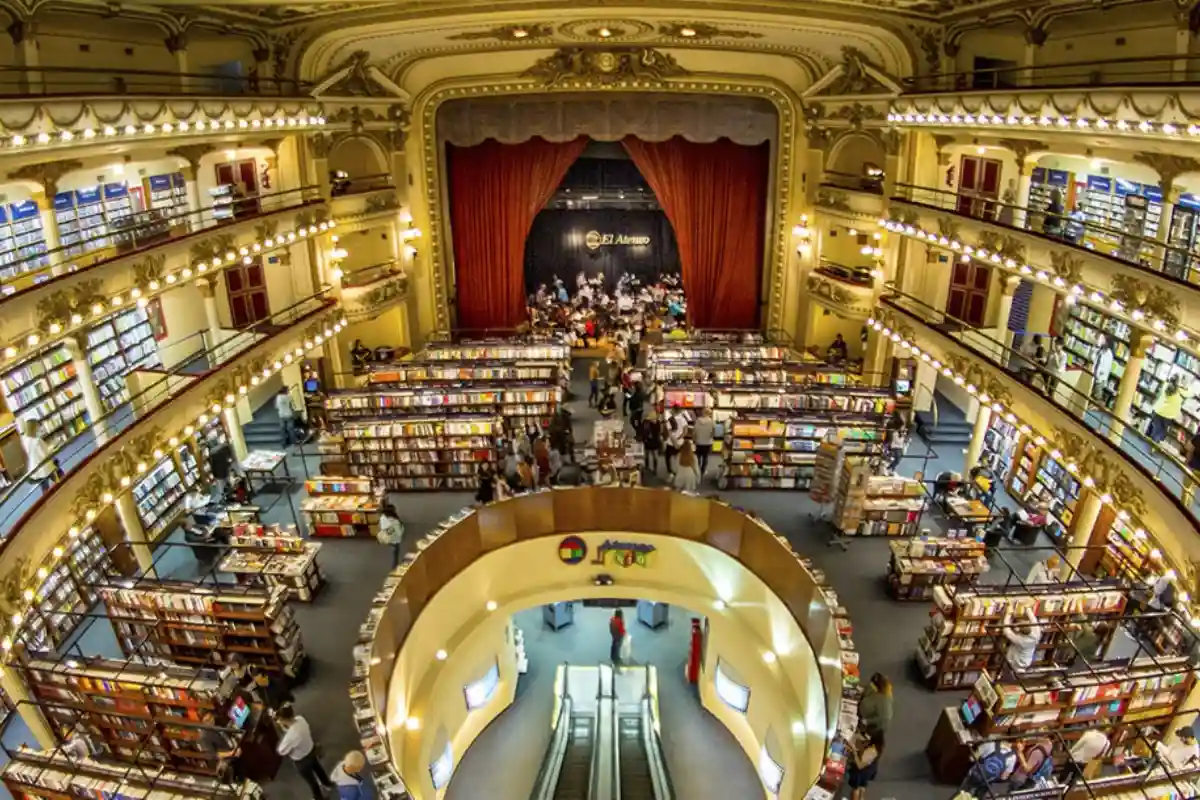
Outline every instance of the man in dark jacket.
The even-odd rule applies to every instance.
[[[228,442],[221,441],[214,433],[208,440],[208,458],[209,466],[213,479],[211,494],[212,501],[219,504],[224,502],[225,493],[233,472],[233,455],[231,447]]]

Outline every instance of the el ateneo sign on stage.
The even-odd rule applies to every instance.
[[[595,250],[605,246],[648,246],[651,242],[651,237],[647,235],[634,235],[603,233],[595,231],[588,231],[585,236],[585,245],[590,250]]]

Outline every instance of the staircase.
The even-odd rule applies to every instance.
[[[553,800],[586,800],[590,791],[594,719],[591,715],[582,714],[572,717],[570,739],[564,758]]]
[[[282,428],[273,401],[268,401],[254,413],[253,419],[242,427],[248,449],[252,451],[258,449],[279,449],[282,444]]]
[[[933,401],[937,408],[936,421],[933,410],[915,412],[916,430],[927,443],[932,446],[941,445],[963,447],[969,445],[974,425],[967,421],[959,408],[949,401],[934,394]]]
[[[619,719],[619,734],[621,793],[622,800],[655,800],[653,785],[650,774],[648,761],[641,735],[641,713],[622,715]]]

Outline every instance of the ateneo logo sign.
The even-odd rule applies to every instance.
[[[595,250],[605,246],[648,246],[651,242],[651,237],[647,235],[636,236],[623,234],[602,233],[595,231],[588,231],[585,236],[585,244],[588,249]]]

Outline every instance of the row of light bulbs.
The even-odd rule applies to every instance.
[[[1031,426],[1023,420],[1019,419],[1012,410],[971,383],[965,377],[899,333],[886,326],[880,321],[872,317],[867,320],[868,325],[905,351],[918,358],[976,398],[981,405],[989,408],[994,413],[1002,415],[1004,421],[1013,426],[1025,437],[1031,437],[1034,445],[1043,449],[1048,443],[1047,438],[1039,433],[1035,435]],[[1068,459],[1063,465],[1067,471],[1089,489],[1094,489],[1096,485],[1095,477],[1082,472],[1077,462]],[[1127,524],[1131,516],[1128,511],[1117,507],[1111,494],[1107,492],[1102,492],[1097,496],[1102,504],[1112,506],[1118,520]],[[1047,455],[1062,464],[1064,455],[1059,449],[1052,447]],[[1134,536],[1141,541],[1148,538],[1147,532],[1139,527],[1134,530]],[[1162,559],[1161,549],[1155,548],[1150,551],[1150,557],[1155,560]],[[1190,599],[1185,591],[1177,595],[1178,600],[1186,606]],[[1176,576],[1175,571],[1169,568],[1164,574],[1172,581]],[[1200,618],[1192,617],[1192,626],[1200,627]]]
[[[88,127],[75,130],[66,128],[29,135],[15,133],[5,141],[9,150],[68,145],[78,142],[87,142],[138,139],[178,135],[191,135],[209,132],[223,132],[283,129],[318,128],[327,124],[324,116],[299,115],[295,116],[273,116],[249,119],[180,121],[172,123],[113,126],[108,124],[98,128]]]
[[[1023,277],[1055,288],[1067,295],[1069,302],[1081,302],[1105,314],[1119,318],[1136,327],[1147,328],[1154,332],[1171,337],[1178,344],[1200,357],[1200,348],[1191,347],[1188,343],[1200,339],[1200,334],[1190,334],[1184,328],[1136,308],[1128,310],[1121,301],[1078,283],[1070,285],[1061,277],[1049,271],[1026,264],[1019,264],[1013,259],[983,248],[972,247],[955,238],[951,238],[894,220],[880,219],[878,224],[886,230],[950,249],[960,254],[960,258],[964,263],[974,259],[996,265]]]
[[[205,276],[209,269],[219,269],[239,263],[249,265],[257,256],[290,246],[298,240],[318,235],[335,227],[337,221],[329,220],[280,233],[220,254],[215,254],[208,260],[200,260],[190,266],[164,276],[162,281],[152,279],[144,290],[136,286],[127,292],[118,292],[103,302],[97,301],[90,308],[92,320],[103,317],[130,304],[145,307],[154,296]],[[3,349],[3,363],[26,357],[35,349],[52,340],[34,332],[25,336],[22,348],[11,342]],[[69,319],[52,322],[47,328],[48,337],[59,337],[68,335],[83,327],[88,321],[84,314],[77,310]]]
[[[1200,124],[1190,123],[1157,122],[1144,119],[1136,120],[1098,118],[1094,119],[1072,116],[1047,116],[979,114],[909,113],[888,113],[889,123],[904,125],[996,127],[1003,128],[1028,128],[1058,130],[1063,132],[1080,131],[1136,135],[1159,136],[1169,138],[1200,137]]]
[[[251,387],[257,386],[323,343],[337,334],[349,323],[342,316],[319,333],[288,351],[262,370],[261,374],[252,375],[247,383],[239,385],[236,394],[231,393],[226,395],[223,403],[215,403],[192,421],[167,439],[167,445],[172,451],[184,440],[193,436],[222,411],[234,408],[239,398],[245,396]],[[117,497],[112,491],[101,494],[99,507],[88,508],[84,514],[84,518],[68,529],[66,539],[68,543],[77,539],[85,528],[108,506],[114,503]],[[52,549],[50,564],[43,564],[35,573],[39,587],[62,560],[66,549],[61,544]],[[137,463],[133,475],[122,475],[118,477],[120,490],[130,490],[134,480],[148,472],[152,464],[143,461]],[[27,587],[21,593],[27,603],[39,598],[35,588]],[[25,618],[19,611],[10,617],[15,632]],[[155,464],[168,452],[157,447],[152,454]],[[4,638],[0,643],[0,648],[6,651],[11,650],[13,643],[11,638]]]

